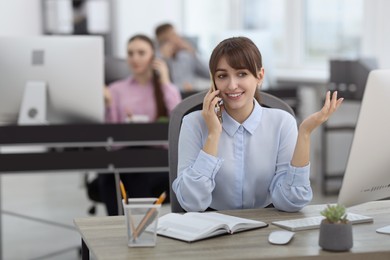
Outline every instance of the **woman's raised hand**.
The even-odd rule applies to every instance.
[[[333,92],[332,96],[329,90],[326,94],[325,101],[323,106],[321,110],[312,114],[305,119],[300,125],[299,130],[302,131],[307,134],[311,134],[312,131],[330,118],[330,117],[339,107],[344,99],[342,98],[337,98],[337,91]]]

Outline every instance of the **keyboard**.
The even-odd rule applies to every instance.
[[[276,221],[272,222],[272,224],[291,231],[296,231],[314,229],[318,229],[320,226],[321,221],[326,217],[322,216],[314,216],[316,217],[311,217],[295,219],[279,221]],[[371,217],[358,214],[351,213],[347,213],[347,218],[352,224],[367,223],[373,222],[373,218]]]

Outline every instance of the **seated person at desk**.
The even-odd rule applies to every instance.
[[[173,189],[182,208],[188,211],[204,211],[209,208],[219,210],[231,209],[260,208],[272,205],[279,210],[291,212],[299,210],[310,202],[312,198],[309,176],[310,172],[309,156],[310,152],[310,136],[313,130],[325,122],[340,105],[344,99],[337,99],[337,92],[326,94],[325,103],[321,110],[311,115],[301,123],[298,130],[296,121],[292,115],[282,110],[262,107],[257,100],[264,75],[261,55],[255,44],[249,39],[244,37],[234,37],[223,41],[213,50],[209,63],[212,80],[212,85],[203,102],[203,110],[190,113],[183,118],[179,139],[178,176],[173,183]],[[216,114],[215,105],[222,100],[221,122]]]
[[[162,57],[169,65],[173,83],[179,87],[181,92],[194,91],[194,84],[197,77],[209,80],[209,72],[206,64],[199,57],[194,47],[187,41],[177,34],[172,24],[166,23],[168,24],[162,24],[156,28],[155,32],[159,48],[159,52]]]
[[[152,40],[144,35],[136,35],[129,39],[127,47],[128,63],[133,75],[125,79],[113,83],[109,85],[105,92],[106,112],[106,121],[109,123],[123,123],[131,121],[135,122],[141,118],[143,122],[153,122],[168,117],[173,108],[181,101],[181,97],[177,87],[170,82],[168,68],[165,62],[154,57],[154,46]],[[146,197],[159,196],[164,190],[169,191],[169,184],[168,173],[165,172],[161,173],[141,173],[121,174],[121,179],[129,193],[129,197]],[[107,210],[109,215],[117,215],[118,210],[117,208],[116,193],[114,177],[112,174],[99,174],[99,188],[102,200],[106,204]]]

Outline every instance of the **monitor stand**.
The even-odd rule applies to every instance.
[[[48,124],[47,119],[46,101],[47,97],[46,93],[46,83],[39,81],[30,81],[26,83],[18,119],[18,125],[44,125]],[[38,153],[47,152],[48,148],[41,146],[37,145],[33,146],[21,146],[6,146],[0,147],[0,153],[23,153],[28,152],[32,153],[34,152]]]
[[[26,83],[18,119],[18,125],[38,125],[47,124],[47,111],[46,106],[47,102],[46,101],[47,97],[46,93],[46,82],[38,81],[30,81]]]

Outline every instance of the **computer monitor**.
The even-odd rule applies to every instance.
[[[351,148],[341,189],[339,194],[338,203],[347,206],[347,207],[362,203],[386,198],[390,198],[390,141],[389,137],[390,129],[390,70],[373,70],[369,75],[365,89]]]
[[[103,93],[104,79],[104,66],[103,61],[104,57],[103,40],[101,36],[40,36],[36,37],[0,37],[0,124],[16,124],[18,119],[27,124],[35,124],[44,123],[53,124],[76,123],[102,123],[104,119],[104,97]],[[35,118],[41,119],[44,112],[44,122]]]

